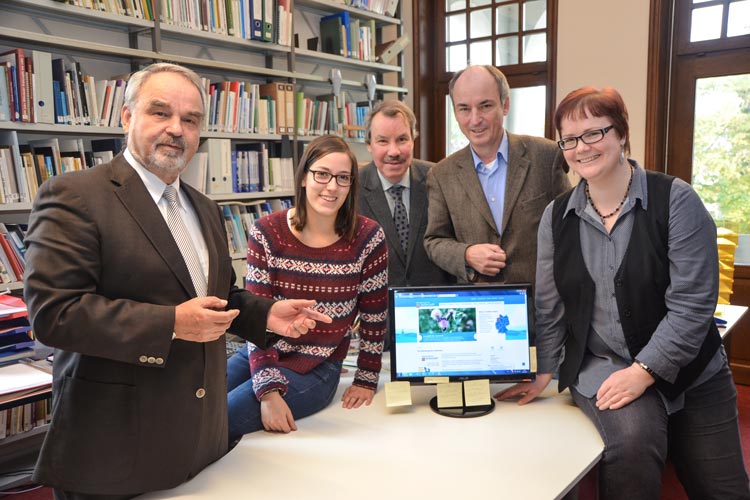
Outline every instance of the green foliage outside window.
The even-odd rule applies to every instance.
[[[750,74],[701,79],[697,81],[692,184],[716,221],[729,222],[741,234],[750,233]]]

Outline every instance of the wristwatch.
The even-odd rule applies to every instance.
[[[644,363],[636,359],[635,362],[640,367],[655,379],[658,379],[658,375],[649,367]]]

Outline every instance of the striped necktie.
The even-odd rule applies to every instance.
[[[202,268],[198,254],[192,239],[183,221],[179,210],[179,206],[176,189],[172,185],[167,185],[162,196],[168,201],[167,219],[167,223],[178,246],[189,271],[194,287],[198,297],[206,296],[207,290],[207,284],[205,275]]]

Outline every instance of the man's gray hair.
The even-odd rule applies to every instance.
[[[144,82],[151,76],[156,73],[167,72],[175,73],[183,76],[193,84],[199,92],[203,108],[202,112],[205,113],[207,109],[207,98],[205,89],[202,85],[201,78],[193,71],[182,66],[170,63],[154,63],[141,70],[132,74],[127,83],[125,94],[124,103],[131,111],[133,110]]]
[[[474,66],[469,66],[455,73],[454,74],[449,83],[449,94],[453,102],[453,91],[455,83],[460,76],[468,69],[474,67],[481,67],[488,71],[495,81],[497,86],[498,93],[500,97],[500,101],[503,105],[507,100],[510,91],[508,82],[505,76],[497,67],[490,65],[478,65]]]

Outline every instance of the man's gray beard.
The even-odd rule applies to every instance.
[[[139,158],[134,154],[133,156],[148,170],[159,176],[159,174],[170,174],[177,173],[178,175],[183,171],[186,166],[184,151],[183,154],[177,157],[173,157],[165,156],[163,160],[158,160],[156,153],[151,153],[145,158]]]
[[[167,174],[177,173],[178,175],[183,171],[186,166],[184,153],[177,157],[164,157],[165,159],[161,160],[157,159],[156,154],[149,155],[147,159],[151,168],[159,172]]]

